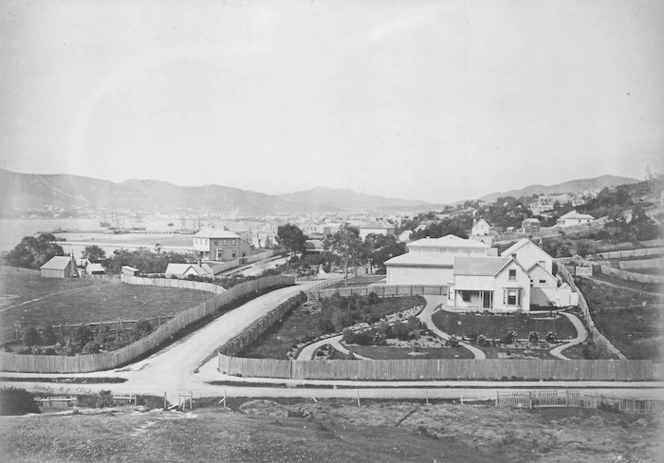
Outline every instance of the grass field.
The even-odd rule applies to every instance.
[[[261,462],[436,462],[474,463],[577,462],[655,462],[662,455],[661,418],[631,416],[594,410],[572,409],[549,409],[531,410],[498,408],[488,404],[459,404],[444,403],[365,401],[358,408],[352,401],[332,400],[307,401],[230,399],[232,411],[224,411],[219,408],[198,408],[188,413],[154,411],[146,413],[119,412],[113,414],[0,418],[0,448],[5,462],[98,462]]]
[[[128,285],[116,280],[53,279],[35,276],[0,274],[0,336],[4,339],[11,338],[16,322],[24,326],[36,326],[45,323],[56,325],[62,323],[87,323],[103,321],[146,319],[178,313],[210,298],[212,293],[194,290]]]
[[[449,348],[421,348],[419,355],[413,355],[414,348],[403,348],[391,346],[368,346],[346,345],[347,348],[354,353],[364,356],[373,360],[390,359],[473,359],[474,355],[467,349],[463,347]]]
[[[662,360],[662,354],[659,347],[664,321],[661,315],[662,307],[662,297],[618,288],[611,287],[583,277],[577,283],[587,302],[594,322],[598,330],[629,359],[645,359]],[[623,286],[629,286],[631,282],[622,281]]]
[[[294,345],[327,333],[320,321],[325,314],[324,312],[312,313],[301,306],[299,306],[283,318],[281,322],[276,323],[240,354],[240,356],[262,358],[285,359],[288,352]],[[377,315],[385,315],[408,309],[425,303],[424,299],[419,297],[403,297],[399,298],[388,298],[380,299],[378,303],[371,307],[371,312]]]
[[[454,313],[439,309],[433,316],[434,324],[444,332],[474,339],[477,335],[482,334],[491,339],[500,339],[506,336],[509,330],[515,330],[518,339],[527,339],[530,331],[537,331],[542,340],[550,330],[557,333],[558,339],[562,340],[576,337],[576,330],[570,321],[562,316],[551,319],[546,318],[548,313],[539,312],[532,315],[523,314],[517,315],[482,315]]]

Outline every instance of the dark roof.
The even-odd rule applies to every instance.
[[[454,261],[454,275],[494,276],[512,259],[509,257],[456,257]]]

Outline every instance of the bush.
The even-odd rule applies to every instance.
[[[22,341],[25,346],[29,346],[40,345],[42,341],[39,333],[35,327],[29,327],[23,334]]]
[[[0,389],[0,415],[22,415],[28,413],[40,413],[38,405],[34,399],[34,395],[26,390],[12,387]]]
[[[83,347],[82,352],[85,354],[95,354],[99,352],[101,348],[99,344],[94,341],[90,341]]]
[[[531,331],[529,334],[529,341],[531,344],[535,344],[539,342],[539,335],[537,331]]]
[[[76,328],[72,334],[70,340],[73,348],[80,350],[93,339],[93,334],[89,327],[83,325]]]
[[[57,336],[53,328],[50,324],[47,324],[42,327],[41,336],[42,344],[48,346],[56,344],[57,340]]]

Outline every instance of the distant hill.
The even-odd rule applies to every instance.
[[[436,205],[422,201],[388,198],[380,196],[361,193],[348,189],[334,189],[322,187],[317,187],[312,189],[279,195],[281,199],[298,203],[307,204],[314,206],[322,206],[334,209],[353,212],[358,211],[385,209],[400,209],[409,208],[429,210]]]
[[[167,210],[172,211],[177,208],[201,211],[206,210],[222,213],[265,214],[327,211],[333,208],[293,202],[270,195],[217,185],[210,185],[198,187],[182,187],[166,182],[151,180],[130,180],[119,183],[103,180],[72,175],[57,175],[23,174],[0,169],[0,210],[42,208],[48,205],[67,207],[83,206],[95,210],[105,209],[132,210],[139,208],[145,210]]]
[[[575,180],[553,185],[531,185],[520,189],[486,195],[479,199],[488,202],[495,202],[498,197],[512,196],[518,198],[541,194],[581,193],[586,190],[600,190],[606,187],[612,187],[625,184],[632,184],[640,181],[636,179],[627,177],[608,175],[604,175],[596,178]]]

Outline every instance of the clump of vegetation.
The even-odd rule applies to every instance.
[[[14,247],[11,251],[4,256],[5,263],[10,266],[21,267],[31,269],[38,269],[55,256],[64,256],[64,249],[55,243],[56,239],[54,235],[49,233],[41,234],[37,237],[31,236],[24,237],[19,244]]]
[[[347,329],[343,330],[343,342],[348,344],[369,345],[385,345],[388,339],[392,339],[396,338],[400,340],[405,341],[419,338],[420,335],[428,332],[424,323],[415,316],[411,316],[406,322],[399,321],[390,326],[389,324],[383,321],[375,327],[366,330],[358,331]]]
[[[0,415],[22,415],[28,413],[40,413],[38,405],[34,398],[33,394],[23,389],[12,387],[0,389]]]
[[[146,336],[153,331],[152,325],[147,321],[142,320],[137,322],[134,327],[116,330],[112,330],[107,326],[99,327],[93,330],[89,326],[81,325],[71,330],[63,331],[62,334],[56,332],[50,324],[46,324],[38,328],[30,327],[23,332],[22,340],[24,347],[15,348],[16,353],[22,354],[45,355],[57,355],[70,356],[78,353],[93,354],[103,351],[113,351],[130,344]]]

